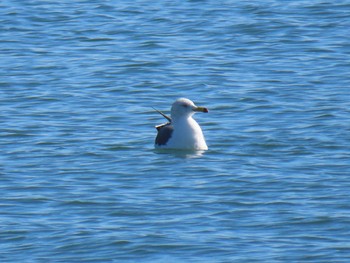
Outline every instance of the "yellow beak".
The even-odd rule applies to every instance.
[[[193,111],[198,112],[208,113],[209,112],[207,108],[205,107],[195,107],[193,110]]]

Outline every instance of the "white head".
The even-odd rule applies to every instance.
[[[184,98],[179,98],[181,99],[177,99],[173,104],[171,108],[171,117],[173,120],[182,117],[187,118],[191,117],[194,113],[199,112],[203,112],[207,113],[208,111],[208,109],[204,107],[199,107],[194,104],[191,100]]]

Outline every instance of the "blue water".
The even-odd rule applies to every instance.
[[[254,1],[152,1],[140,0],[14,1],[6,0],[0,2],[0,149],[0,262],[350,262],[350,24],[350,0],[279,1],[275,0]],[[197,104],[209,108],[209,114],[195,114],[204,132],[209,148],[206,152],[160,152],[152,149],[156,131],[154,126],[165,121],[152,107],[168,113],[172,102],[178,97],[187,97]]]

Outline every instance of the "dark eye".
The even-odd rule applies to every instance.
[[[181,104],[181,106],[182,106],[186,108],[189,106],[186,104]]]

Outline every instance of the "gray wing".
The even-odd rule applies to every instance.
[[[158,133],[155,140],[155,144],[159,146],[163,145],[167,145],[166,144],[171,137],[171,136],[173,132],[173,127],[170,122],[166,124],[157,127]]]

